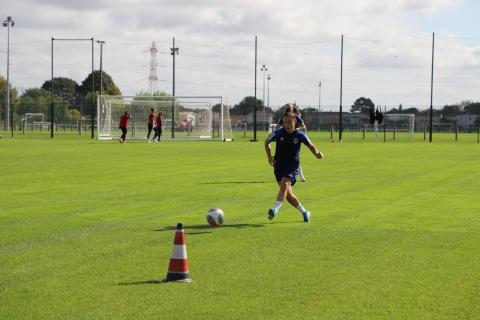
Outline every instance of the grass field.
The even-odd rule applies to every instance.
[[[273,222],[267,221],[266,212],[273,204],[277,190],[272,171],[265,158],[262,143],[251,143],[241,139],[232,143],[168,141],[153,145],[138,141],[125,144],[67,137],[56,139],[5,138],[0,140],[0,319],[380,319],[480,319],[480,145],[476,143],[476,135],[466,136],[455,144],[452,136],[437,138],[433,144],[422,142],[365,142],[353,137],[340,144],[327,142],[327,133],[312,133],[311,137],[327,157],[318,161],[303,147],[302,164],[308,181],[294,186],[302,202],[312,213],[312,223],[303,223],[299,212],[285,204]],[[163,278],[166,274],[176,222],[184,222],[192,284],[150,284],[146,282]],[[205,215],[210,207],[221,207],[226,213],[226,225],[213,229],[206,226]]]

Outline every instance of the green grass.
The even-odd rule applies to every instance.
[[[265,158],[262,144],[240,139],[232,143],[167,141],[160,144],[100,142],[65,135],[56,140],[22,137],[0,139],[0,319],[280,319],[472,319],[480,317],[480,203],[478,194],[480,177],[480,146],[476,142],[476,135],[464,136],[456,143],[452,136],[435,136],[435,144],[424,143],[419,137],[413,144],[405,139],[393,142],[363,142],[358,134],[346,133],[344,143],[329,143],[329,133],[312,133],[311,137],[326,155],[326,160],[318,161],[303,148],[302,163],[308,182],[296,184],[295,191],[312,214],[312,223],[304,224],[297,210],[285,205],[272,223],[267,220],[266,211],[273,203],[277,190],[272,171]],[[194,281],[189,284],[144,284],[140,282],[162,279],[166,274],[174,233],[171,229],[178,221],[185,224],[190,273]],[[214,229],[206,227],[205,214],[210,207],[221,207],[226,213],[226,226]]]

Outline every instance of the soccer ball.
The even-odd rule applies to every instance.
[[[224,212],[219,208],[213,208],[209,210],[206,216],[207,222],[213,227],[218,227],[222,225],[224,221]]]

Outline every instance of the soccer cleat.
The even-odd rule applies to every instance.
[[[277,211],[274,209],[272,208],[268,210],[268,218],[269,220],[273,220],[276,215]]]
[[[306,182],[307,180],[305,178],[301,178],[301,182]]]
[[[305,222],[310,222],[310,211],[306,210],[306,211],[302,213],[304,221]]]

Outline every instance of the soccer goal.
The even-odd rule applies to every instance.
[[[413,141],[415,122],[415,114],[389,114],[387,113],[384,120],[389,127],[397,133],[407,133],[409,141]]]
[[[452,133],[454,130],[454,124],[452,123],[432,123],[432,127],[434,132],[445,133]]]
[[[44,129],[48,129],[48,124],[44,121],[44,117],[45,118],[43,113],[25,113],[23,117],[22,118],[23,129],[23,133],[30,129],[30,131],[34,131],[36,128],[40,130]]]
[[[149,112],[153,108],[156,114],[163,112],[163,134],[162,138],[202,140],[214,140],[229,141],[233,140],[229,111],[225,97],[217,96],[204,97],[200,96],[178,96],[174,97],[168,96],[98,96],[97,124],[98,128],[98,140],[105,140],[115,139],[120,136],[119,123],[120,118],[126,111],[132,114],[129,124],[127,139],[146,139],[148,127],[147,120]]]

